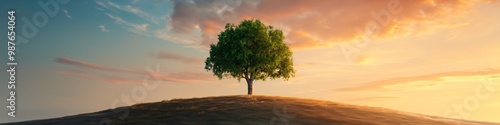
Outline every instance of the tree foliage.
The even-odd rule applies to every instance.
[[[243,20],[237,27],[233,24],[229,23],[225,26],[225,30],[218,35],[218,44],[210,44],[210,55],[205,62],[205,69],[211,72],[220,79],[225,78],[236,78],[239,82],[241,78],[245,78],[250,85],[253,80],[264,80],[269,79],[283,78],[285,81],[294,76],[295,71],[293,67],[292,53],[288,45],[283,42],[285,38],[282,31],[271,26],[267,26],[259,20],[255,20]]]

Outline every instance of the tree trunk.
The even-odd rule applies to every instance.
[[[248,95],[252,95],[252,90],[253,80],[251,79],[246,79],[248,87]]]

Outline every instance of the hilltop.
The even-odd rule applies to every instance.
[[[320,100],[286,97],[264,96],[254,95],[252,96],[240,95],[238,96],[226,96],[183,99],[175,99],[158,102],[139,104],[96,112],[58,118],[11,123],[6,124],[47,124],[51,125],[84,124],[111,124],[115,125],[126,124],[154,125],[158,124],[179,125],[247,125],[309,125],[388,125],[390,124],[399,125],[500,125],[500,124],[452,119],[409,113],[382,108],[359,106]],[[129,111],[127,115],[125,111]]]

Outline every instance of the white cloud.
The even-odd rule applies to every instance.
[[[72,18],[69,14],[69,13],[65,8],[63,11],[66,17],[70,19],[72,19]]]
[[[95,7],[97,10],[104,11],[104,9],[97,7]]]
[[[135,6],[131,5],[126,5],[119,3],[108,1],[95,1],[99,8],[104,8],[100,11],[111,11],[111,13],[103,13],[107,16],[113,20],[118,24],[123,26],[131,32],[141,35],[149,36],[153,36],[162,40],[175,43],[186,44],[192,48],[203,48],[203,45],[201,45],[201,41],[203,40],[201,32],[202,32],[198,26],[192,33],[194,34],[185,34],[172,32],[170,28],[167,23],[167,16],[154,16],[147,12]],[[129,13],[141,18],[142,19],[152,23],[137,23],[132,21],[127,18],[119,16],[114,13],[119,13],[119,11]],[[163,26],[159,28],[156,27],[159,25],[168,25],[165,27]],[[229,8],[223,8],[221,9],[231,9]],[[156,25],[153,27],[149,26],[151,25]],[[122,13],[119,14],[122,15]]]
[[[107,8],[107,7],[104,3],[100,1],[96,1],[97,4],[103,7]]]
[[[199,42],[201,38],[199,37],[194,37],[181,34],[178,34],[170,32],[166,30],[159,30],[155,31],[154,35],[158,38],[162,39],[166,41],[177,43],[181,43],[190,45],[194,45],[198,43],[198,40]]]
[[[134,28],[135,29],[145,32],[143,31],[147,31],[147,26],[148,28],[149,24],[141,24],[139,25],[132,25]]]
[[[109,32],[109,29],[108,31],[104,25],[100,25],[98,26],[101,31],[104,32]]]
[[[158,25],[160,24],[160,19],[159,19],[144,11],[136,7],[134,7],[130,5],[120,5],[116,3],[109,1],[105,3],[101,2],[102,1],[97,1],[96,3],[101,6],[107,9],[114,10],[112,9],[117,9],[123,11],[128,12],[137,16],[143,19],[151,22]]]
[[[123,10],[134,14],[142,18],[150,21],[156,24],[160,24],[159,19],[158,19],[143,11],[138,8],[134,7],[130,5],[126,5],[128,6],[125,6]]]
[[[148,32],[147,27],[148,29],[149,24],[146,23],[142,24],[136,24],[128,22],[121,18],[107,13],[104,14],[106,15],[110,18],[114,20],[118,24],[123,25],[127,27],[129,31],[139,34],[144,35]]]

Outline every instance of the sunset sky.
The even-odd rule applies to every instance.
[[[0,122],[8,122],[57,117],[97,111],[140,103],[182,98],[246,94],[247,86],[243,79],[240,83],[235,79],[218,79],[204,69],[204,60],[208,57],[209,45],[217,42],[217,36],[223,29],[226,23],[238,23],[245,19],[259,19],[266,24],[283,30],[286,42],[292,49],[296,76],[287,81],[281,79],[254,82],[253,93],[259,95],[284,96],[319,99],[351,104],[386,108],[422,114],[480,121],[500,122],[500,2],[493,0],[316,0],[244,0],[189,0],[185,1],[153,0],[134,0],[130,1],[104,0],[69,1],[65,4],[59,4],[57,13],[47,18],[46,25],[37,27],[37,34],[22,28],[29,23],[37,24],[43,18],[33,18],[37,12],[44,12],[43,1],[21,1],[7,0],[0,5],[2,16],[6,16],[5,10],[16,10],[17,35],[28,40],[17,44],[18,71],[16,91],[17,95],[17,118],[7,117],[7,108],[1,108]],[[8,90],[6,86],[8,72],[1,72],[2,83],[1,96],[7,98]],[[2,44],[2,65],[6,65],[6,47]],[[5,19],[0,21],[1,26],[7,27]],[[1,30],[0,34],[6,34],[7,30]]]

